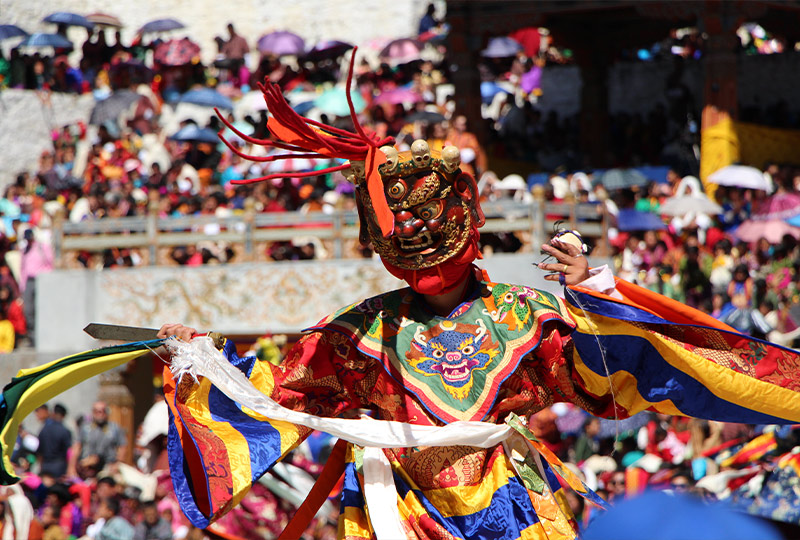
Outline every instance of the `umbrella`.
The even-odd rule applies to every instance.
[[[56,12],[46,16],[43,20],[44,22],[69,26],[81,26],[93,30],[94,24],[85,17],[78,14],[67,12]]]
[[[175,39],[164,42],[158,45],[155,50],[154,56],[154,60],[162,65],[173,66],[180,66],[188,63],[200,53],[200,47],[186,37],[181,39]]]
[[[733,233],[736,238],[745,242],[756,242],[762,238],[766,238],[771,244],[776,244],[782,241],[783,236],[787,234],[796,237],[800,237],[800,228],[791,225],[783,220],[759,220],[749,219],[742,223]]]
[[[509,37],[497,37],[489,40],[488,47],[481,52],[482,56],[489,58],[502,58],[515,56],[519,52],[523,50],[523,47],[515,40]]]
[[[170,137],[173,140],[184,142],[198,142],[214,144],[218,143],[219,139],[216,132],[209,128],[200,128],[194,124],[188,124]]]
[[[600,427],[597,437],[602,438],[615,437],[620,433],[637,430],[646,425],[650,421],[650,416],[646,413],[640,413],[622,420],[617,420],[600,418]]]
[[[418,41],[410,38],[401,38],[390,42],[379,52],[379,57],[383,58],[395,65],[407,63],[419,59],[422,48],[422,44]]]
[[[264,54],[273,54],[277,56],[290,55],[302,55],[305,50],[305,43],[302,37],[287,31],[277,31],[265,35],[260,38],[257,43],[257,47],[260,52]]]
[[[406,122],[411,123],[419,121],[424,122],[430,124],[442,122],[445,120],[445,116],[439,112],[424,110],[418,111],[412,113],[405,118]]]
[[[375,98],[374,103],[377,104],[392,104],[390,105],[409,103],[411,104],[419,102],[423,99],[421,95],[408,88],[396,88],[391,90],[382,92]]]
[[[527,190],[528,186],[524,178],[518,174],[510,174],[494,184],[494,188],[497,190],[507,190],[511,191],[516,190]]]
[[[116,17],[112,15],[100,12],[96,12],[86,16],[86,19],[96,25],[101,26],[117,28],[121,28],[124,26],[120,20]]]
[[[8,39],[15,37],[27,37],[29,34],[17,26],[12,24],[2,24],[0,27],[0,40]]]
[[[667,183],[667,175],[671,168],[667,166],[658,166],[646,165],[644,166],[635,167],[635,169],[651,180],[660,183]]]
[[[306,115],[313,109],[315,105],[313,100],[309,101],[295,104],[297,105],[292,105],[292,107],[296,113],[302,116]]]
[[[504,88],[495,82],[489,81],[481,82],[480,89],[481,97],[483,103],[488,104],[492,103],[495,96],[499,93],[513,94],[512,92]]]
[[[631,209],[620,209],[617,219],[619,231],[637,231],[660,230],[668,228],[658,216],[652,213],[639,211]]]
[[[665,200],[663,204],[660,206],[659,213],[663,215],[676,216],[683,216],[689,213],[695,213],[711,215],[717,215],[722,213],[722,208],[717,204],[712,201],[705,195],[688,195],[671,197]]]
[[[615,504],[607,512],[599,514],[581,537],[585,540],[639,540],[643,538],[650,540],[684,540],[688,538],[702,538],[706,540],[748,540],[757,538],[761,540],[779,540],[783,537],[767,523],[731,509],[721,503],[707,503],[696,497],[653,491]]]
[[[731,165],[716,171],[708,177],[708,181],[715,184],[729,186],[762,190],[767,191],[771,191],[771,185],[770,181],[760,170],[753,167],[740,165]]]
[[[73,47],[73,43],[60,34],[34,33],[22,41],[18,46],[37,47],[71,48]]]
[[[610,169],[600,177],[600,181],[607,190],[624,189],[636,186],[645,186],[651,181],[640,172],[634,169]]]
[[[353,48],[353,45],[345,42],[333,40],[325,40],[319,42],[306,54],[305,58],[309,60],[316,61],[328,59],[335,59],[342,55],[347,51]]]
[[[794,193],[781,191],[769,197],[761,202],[752,214],[751,219],[758,221],[769,220],[785,220],[800,215],[800,195]]]
[[[339,116],[350,116],[350,110],[347,101],[346,92],[344,88],[336,87],[325,92],[314,101],[314,106],[324,113]],[[362,112],[366,107],[366,103],[359,93],[353,93],[351,96],[356,114]]]
[[[177,20],[172,18],[165,18],[151,21],[142,26],[137,32],[138,34],[162,32],[185,28],[185,25]]]
[[[179,103],[190,103],[198,105],[223,109],[233,110],[233,102],[229,98],[224,96],[212,88],[200,88],[187,91],[178,100]]]
[[[143,96],[130,90],[124,89],[113,93],[107,98],[101,101],[98,101],[92,110],[90,117],[89,123],[93,125],[100,125],[108,121],[116,121],[122,113],[126,111]]]

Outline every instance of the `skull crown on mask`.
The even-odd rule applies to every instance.
[[[394,218],[394,228],[390,238],[384,238],[377,224],[369,195],[365,185],[359,184],[357,198],[362,224],[360,239],[364,243],[371,241],[375,250],[386,263],[407,270],[423,270],[444,263],[456,255],[472,240],[477,240],[477,228],[483,224],[484,219],[479,204],[476,184],[472,177],[460,171],[460,154],[458,148],[451,146],[444,148],[441,154],[431,151],[426,140],[415,140],[409,152],[398,153],[393,147],[381,147],[387,161],[378,168],[383,181],[385,196]],[[355,163],[351,163],[357,182],[359,175]]]

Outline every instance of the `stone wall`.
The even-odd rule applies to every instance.
[[[404,285],[374,260],[328,260],[281,263],[251,263],[196,267],[152,267],[101,271],[63,270],[41,275],[37,279],[37,351],[55,354],[81,351],[98,345],[81,330],[90,322],[96,322],[158,328],[166,322],[180,322],[203,331],[214,330],[229,335],[260,335],[266,333],[295,333],[318,322],[321,318],[346,305]],[[542,257],[529,254],[498,254],[481,261],[494,281],[518,283],[552,291],[560,290],[559,285],[542,279],[543,272],[533,267]],[[606,261],[591,261],[596,265]]]
[[[87,123],[95,100],[91,95],[47,94],[23,90],[7,89],[0,91],[0,188],[12,182],[18,173],[26,170],[35,172],[41,151],[53,149],[51,135],[51,131],[65,125],[82,121]]]

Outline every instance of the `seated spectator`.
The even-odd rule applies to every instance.
[[[142,513],[143,519],[135,527],[134,540],[172,540],[173,534],[170,523],[160,516],[155,502],[151,501],[142,505]]]
[[[133,540],[135,531],[133,526],[129,522],[119,515],[120,511],[120,504],[118,500],[113,498],[106,498],[101,503],[97,513],[98,517],[103,520],[103,524],[95,536],[95,540]]]

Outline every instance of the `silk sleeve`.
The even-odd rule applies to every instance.
[[[579,390],[600,404],[600,416],[610,417],[634,414],[644,410],[730,422],[765,424],[787,424],[800,422],[800,355],[793,350],[744,335],[703,313],[617,278],[616,289],[621,297],[615,298],[580,287],[568,287],[566,297],[569,310],[576,326],[564,351],[571,359],[571,376]]]
[[[168,436],[169,463],[176,495],[184,512],[195,526],[203,529],[238,504],[257,480],[303,440],[311,431],[307,428],[282,421],[270,420],[230,399],[202,376],[197,381],[185,374],[180,382],[176,382],[167,368],[165,372],[165,394],[170,410],[170,424]],[[280,367],[252,357],[239,357],[230,339],[224,344],[223,353],[229,362],[244,373],[256,388],[285,407],[303,411],[319,416],[336,416],[360,405],[348,389],[347,361],[353,361],[354,349],[340,346],[335,338],[322,333],[314,333],[303,338],[294,346]]]

